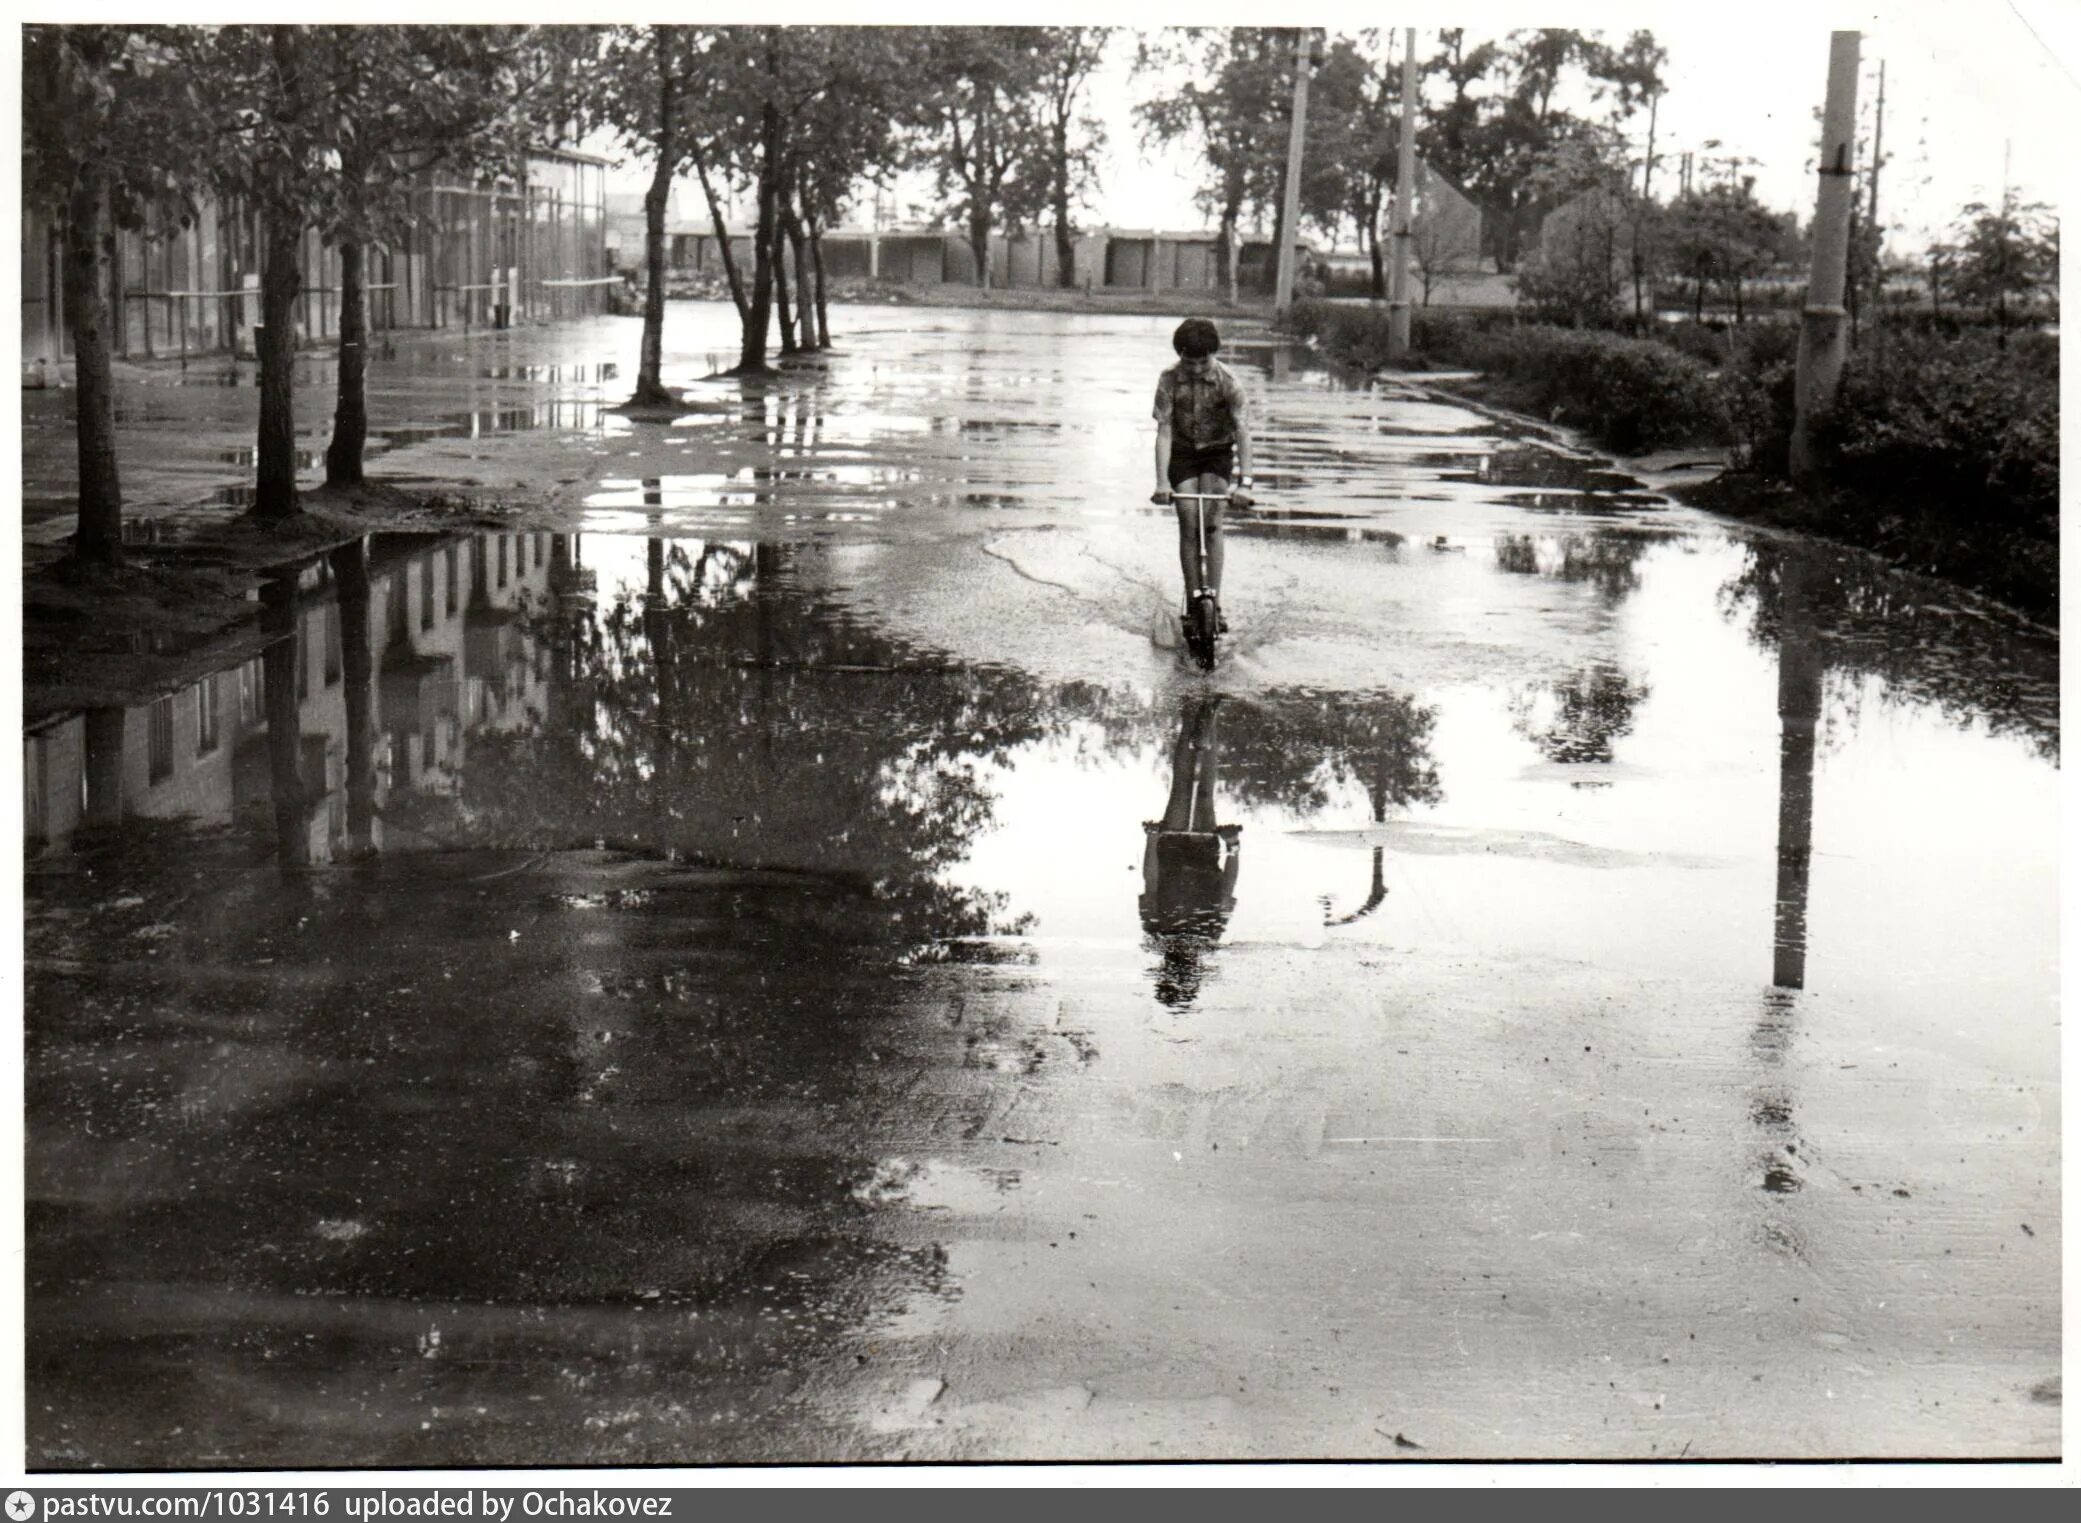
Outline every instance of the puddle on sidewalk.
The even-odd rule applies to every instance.
[[[1178,576],[1173,518],[1117,482],[1140,418],[1151,323],[1064,321],[1091,373],[1034,344],[1016,314],[985,332],[941,315],[767,394],[713,394],[728,458],[662,470],[688,432],[646,423],[580,479],[601,484],[583,531],[376,535],[269,589],[253,613],[264,646],[172,690],[55,720],[25,737],[30,1453],[39,1464],[539,1462],[547,1424],[565,1461],[1004,1456],[1003,1413],[1066,1413],[1013,1435],[1067,1452],[1237,1441],[1352,1454],[1347,1391],[1380,1368],[1412,1371],[1406,1430],[1446,1453],[1455,1409],[1550,1426],[1550,1406],[1506,1399],[1598,1368],[1584,1407],[1640,1438],[1664,1390],[1774,1440],[1811,1430],[1849,1337],[1884,1394],[1941,1379],[1947,1412],[1984,1367],[1913,1356],[1966,1315],[1988,1319],[1993,1390],[2056,1350],[2056,1186],[2058,669],[2056,643],[1849,553],[1727,532],[1616,482],[1474,446],[1464,412],[1322,377],[1239,343],[1238,366],[1266,403],[1266,505],[1231,521],[1224,664],[1204,678],[1164,638]],[[1248,1369],[1219,1430],[1191,1403]],[[1759,1340],[1783,1388],[1752,1385]],[[1654,1297],[1601,1297],[1648,1273]]]

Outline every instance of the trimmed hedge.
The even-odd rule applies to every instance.
[[[1730,442],[1732,426],[1724,394],[1711,367],[1666,345],[1600,331],[1470,320],[1466,317],[1422,314],[1412,324],[1412,344],[1426,359],[1483,371],[1506,405],[1584,430],[1606,447],[1623,454],[1691,444]],[[1370,370],[1386,363],[1389,322],[1384,308],[1297,302],[1289,319],[1293,331],[1315,337],[1335,358]]]
[[[1867,330],[1846,369],[1836,406],[1814,426],[1820,468],[1800,500],[1771,513],[1777,519],[1879,550],[1902,562],[1971,584],[2036,613],[2055,609],[2058,595],[2059,353],[2055,336],[2012,331],[2005,346],[1986,328],[1949,331],[1927,323]],[[1798,329],[1794,324],[1671,325],[1651,338],[1510,322],[1511,314],[1419,314],[1412,335],[1416,362],[1483,371],[1484,395],[1513,408],[1582,429],[1603,447],[1623,455],[1665,447],[1731,445],[1736,466],[1779,481],[1787,475]],[[1288,324],[1338,360],[1371,370],[1386,364],[1388,315],[1381,307],[1298,302]]]

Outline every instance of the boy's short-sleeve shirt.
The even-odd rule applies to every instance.
[[[1203,451],[1233,442],[1246,405],[1245,395],[1233,372],[1214,359],[1203,374],[1195,374],[1181,362],[1161,372],[1156,391],[1153,416],[1159,424],[1169,423],[1175,444]]]

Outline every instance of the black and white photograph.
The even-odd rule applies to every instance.
[[[2063,1485],[2060,217],[2081,139],[2081,3],[1660,4],[942,9],[255,7],[180,12],[34,1],[7,31],[21,254],[14,600],[21,810],[4,976],[13,1017],[0,1456],[11,1523],[80,1485],[681,1487],[898,1466],[897,1484],[1255,1483],[1708,1485],[1811,1484]]]

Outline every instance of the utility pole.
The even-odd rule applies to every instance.
[[[1292,305],[1296,268],[1300,184],[1306,128],[1306,115],[1314,39],[1312,30],[1302,28],[1297,37],[1295,51],[1295,78],[1283,204],[1283,233],[1277,253],[1275,296],[1275,311],[1285,313]]]
[[[1655,163],[1655,145],[1660,91],[1651,98],[1650,121],[1643,170],[1640,201],[1635,210],[1631,232],[1630,262],[1633,281],[1636,325],[1643,319],[1645,260],[1642,242],[1645,221],[1652,210],[1652,176]]]
[[[1406,361],[1411,344],[1411,305],[1409,299],[1409,269],[1411,250],[1411,216],[1415,192],[1414,145],[1416,89],[1415,30],[1405,27],[1398,143],[1397,185],[1394,224],[1394,253],[1390,284],[1388,357],[1391,362]]]
[[[1878,326],[1882,314],[1884,295],[1884,274],[1880,258],[1883,235],[1879,215],[1879,192],[1880,174],[1883,163],[1883,132],[1885,109],[1886,63],[1882,58],[1879,66],[1877,98],[1868,205],[1868,225],[1873,254],[1872,287],[1869,299],[1870,319],[1874,329]]]
[[[1646,153],[1643,169],[1642,200],[1650,200],[1653,169],[1655,164],[1655,143],[1660,91],[1651,98],[1651,111]]]
[[[1857,79],[1861,36],[1857,31],[1832,32],[1820,156],[1811,270],[1798,349],[1795,377],[1795,416],[1789,456],[1794,479],[1810,474],[1815,465],[1811,436],[1813,420],[1834,401],[1845,361],[1847,312],[1843,304],[1849,242],[1850,198],[1853,190]]]

